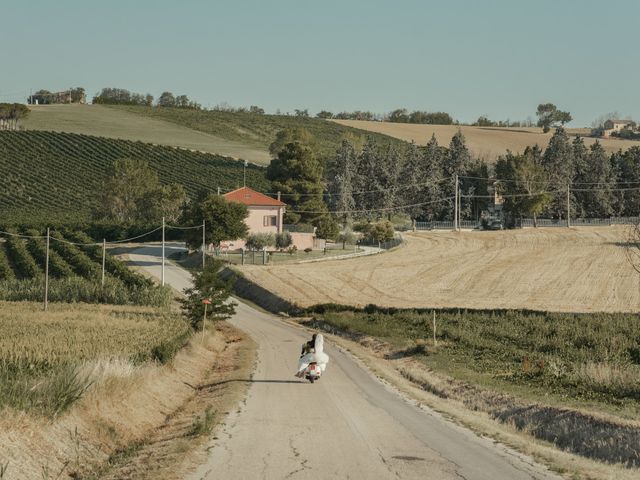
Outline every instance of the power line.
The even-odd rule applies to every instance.
[[[399,206],[374,209],[349,210],[335,211],[317,211],[295,210],[290,210],[287,212],[294,213],[321,214],[331,213],[332,214],[362,213],[373,212],[378,212],[423,206],[452,200],[456,197],[451,196],[431,201]]]

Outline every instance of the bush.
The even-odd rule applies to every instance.
[[[312,248],[308,247],[304,249],[304,252],[308,254],[309,253],[313,250]]]
[[[343,249],[346,248],[347,244],[351,245],[355,244],[357,240],[357,236],[349,229],[345,229],[344,231],[340,232],[336,238],[336,242],[341,242],[343,245]]]
[[[292,238],[291,234],[287,231],[283,232],[276,235],[275,240],[275,244],[276,248],[281,250],[291,246],[292,242]]]
[[[246,247],[250,250],[262,250],[268,247],[272,247],[276,245],[276,236],[272,233],[256,233],[246,236]]]
[[[366,238],[372,241],[377,242],[383,242],[394,238],[394,229],[393,224],[389,221],[385,220],[374,223],[369,223],[362,226],[362,232]]]
[[[328,215],[323,217],[322,217],[316,221],[315,225],[317,228],[316,233],[317,237],[325,239],[334,240],[339,233],[339,226],[337,222],[334,217]]]

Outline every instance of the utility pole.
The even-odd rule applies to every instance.
[[[161,267],[161,285],[164,286],[165,284],[165,217],[162,217],[162,254],[161,252],[162,257],[161,262],[162,262]]]
[[[570,185],[568,182],[567,187],[567,226],[569,229],[571,225],[570,222]]]
[[[45,270],[45,281],[44,304],[44,310],[47,311],[48,307],[48,295],[49,273],[49,258],[50,236],[50,230],[48,226],[47,231],[46,251]]]
[[[436,329],[436,314],[434,309],[433,314],[433,340],[434,346],[437,346]]]
[[[458,210],[457,208],[458,214],[458,230],[461,230],[461,198],[462,200],[461,189],[459,185],[458,190]]]
[[[455,174],[455,187],[454,218],[454,230],[457,231],[458,229],[458,196],[459,192],[458,185],[458,176],[459,175]]]
[[[205,234],[206,222],[207,221],[203,220],[202,229],[202,267],[204,271],[205,265],[205,251],[206,245]]]
[[[244,163],[243,174],[243,186],[246,187],[246,170],[248,163],[245,159]]]
[[[105,273],[106,253],[106,239],[103,239],[102,260],[102,270],[101,283],[102,287],[104,287],[105,279]]]

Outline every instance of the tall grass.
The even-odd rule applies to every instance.
[[[87,365],[103,365],[115,362],[139,364],[150,361],[168,362],[184,344],[192,332],[189,326],[178,314],[166,310],[144,307],[129,307],[52,304],[48,312],[42,312],[40,304],[0,302],[0,409],[5,406],[50,416],[59,414],[81,397],[91,383],[95,369]]]
[[[640,402],[640,317],[630,314],[567,314],[520,311],[490,311],[444,310],[437,312],[437,337],[440,345],[422,359],[434,368],[463,369],[478,374],[477,378],[490,378],[515,384],[535,386],[555,393],[608,402]],[[432,324],[432,311],[400,310],[383,310],[372,307],[362,310],[329,307],[317,309],[317,318],[347,332],[369,335],[386,340],[400,348],[414,345],[418,342],[429,342],[433,335]]]

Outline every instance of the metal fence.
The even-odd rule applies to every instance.
[[[416,222],[416,230],[454,230],[454,221],[432,221],[430,222]],[[460,220],[460,228],[467,229],[472,229],[478,227],[478,222],[471,220]]]
[[[367,246],[380,248],[386,250],[399,246],[403,241],[402,235],[397,234],[394,238],[389,240],[380,242],[370,239],[362,239],[358,241],[358,246]]]
[[[570,226],[601,226],[637,224],[640,219],[640,217],[612,217],[608,218],[570,218]],[[536,227],[567,227],[567,219],[536,219]],[[518,226],[526,228],[530,227],[534,227],[534,219],[522,219]]]

